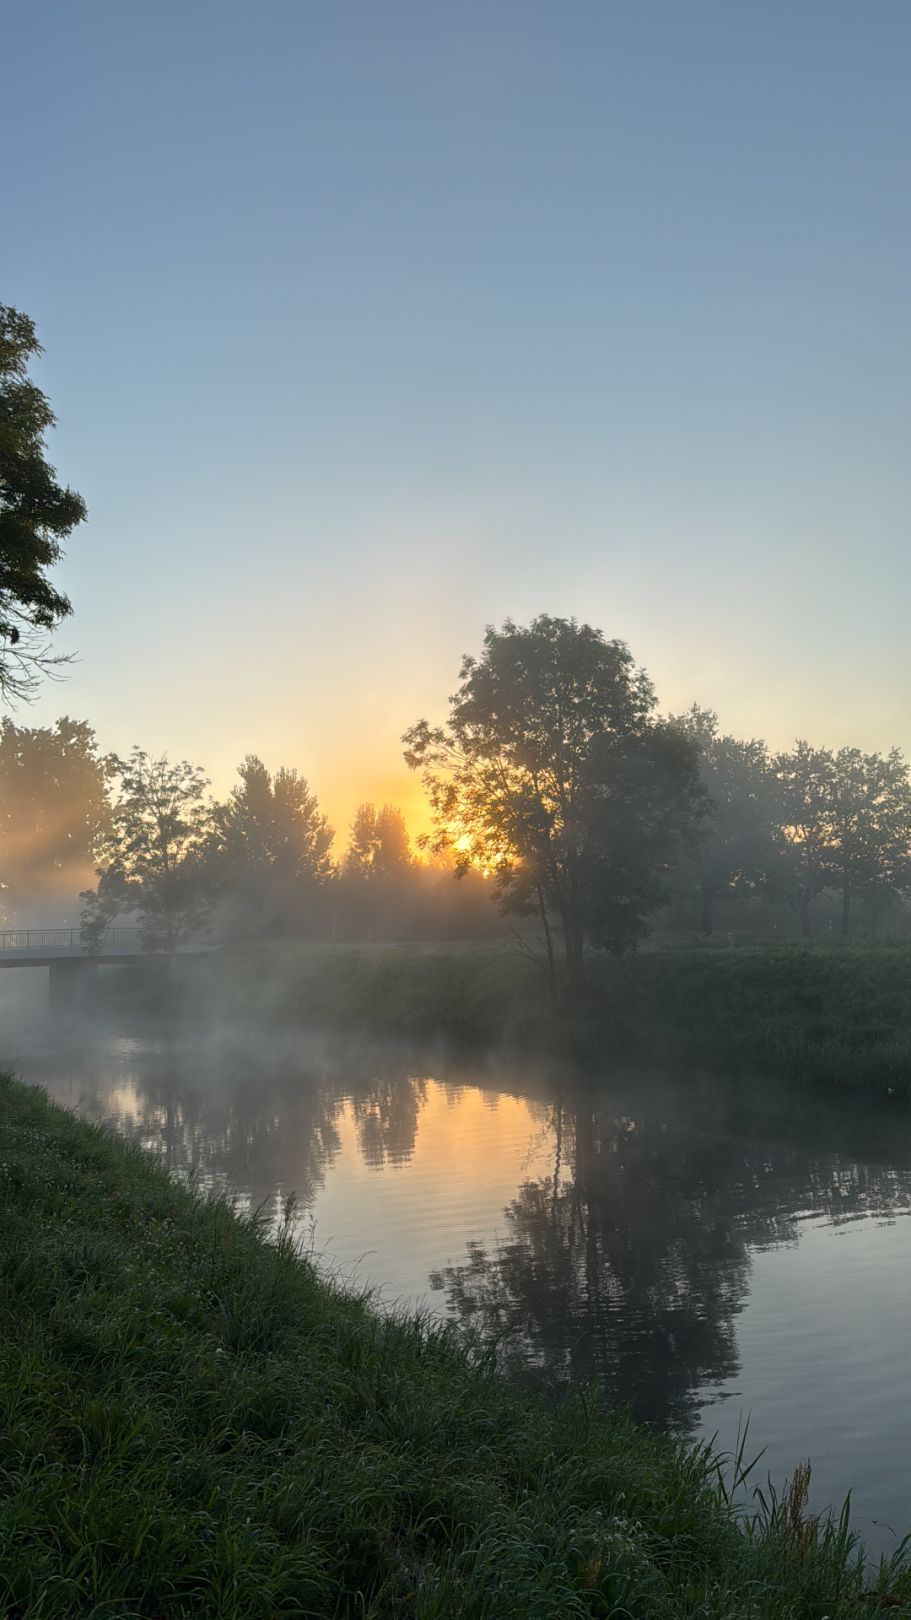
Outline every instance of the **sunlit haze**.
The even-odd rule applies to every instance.
[[[426,824],[419,784],[401,764],[400,734],[421,715],[441,717],[463,652],[478,650],[485,623],[546,613],[576,616],[628,641],[669,711],[697,702],[718,709],[723,728],[785,747],[799,734],[830,746],[911,747],[907,645],[911,319],[907,294],[910,10],[905,3],[732,6],[720,3],[373,5],[19,3],[4,6],[3,147],[18,154],[4,177],[3,297],[33,315],[47,355],[34,372],[59,415],[50,457],[90,506],[58,575],[76,609],[56,640],[80,657],[62,686],[46,685],[24,723],[47,723],[64,711],[94,723],[102,748],[126,752],[134,742],[203,764],[221,793],[246,752],[305,772],[340,835],[361,798],[400,802],[414,829]]]

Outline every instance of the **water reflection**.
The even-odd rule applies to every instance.
[[[413,1154],[421,1111],[426,1101],[426,1078],[410,1074],[399,1053],[370,1051],[360,1042],[337,1046],[309,1039],[254,1036],[232,1031],[199,1042],[182,1036],[111,1037],[101,1050],[76,1042],[29,1055],[26,1076],[47,1086],[51,1093],[86,1117],[114,1126],[121,1134],[157,1154],[170,1169],[192,1176],[203,1185],[220,1185],[243,1194],[247,1189],[294,1190],[301,1205],[313,1203],[341,1149],[339,1118],[344,1107],[350,1108],[364,1165],[374,1170],[407,1163]]]
[[[911,1336],[911,1224],[887,1241],[881,1226],[911,1212],[911,1131],[907,1110],[836,1094],[820,1097],[698,1074],[560,1074],[491,1057],[466,1063],[447,1053],[312,1038],[293,1032],[222,1030],[204,1039],[188,1032],[118,1035],[63,1046],[31,1038],[19,1051],[19,1068],[86,1116],[105,1121],[203,1183],[230,1187],[246,1205],[276,1204],[291,1192],[318,1223],[333,1264],[388,1285],[386,1298],[428,1302],[471,1325],[534,1375],[593,1377],[650,1423],[691,1431],[706,1425],[705,1404],[730,1396],[730,1411],[753,1408],[753,1426],[781,1474],[808,1451],[825,1465],[827,1501],[862,1483],[869,1506],[900,1525],[907,1521],[905,1459],[911,1439],[905,1346]],[[851,1266],[852,1315],[840,1293],[845,1264]],[[835,1254],[838,1232],[857,1234]],[[800,1267],[784,1264],[799,1242]]]
[[[525,1181],[504,1211],[504,1233],[493,1246],[469,1244],[467,1259],[437,1271],[431,1284],[445,1291],[448,1310],[528,1366],[600,1381],[640,1417],[664,1427],[691,1428],[710,1393],[738,1372],[736,1320],[749,1298],[753,1251],[796,1241],[801,1222],[816,1216],[837,1224],[872,1213],[889,1217],[911,1210],[911,1137],[905,1115],[879,1111],[868,1101],[811,1102],[762,1085],[758,1104],[748,1104],[743,1087],[679,1075],[672,1088],[659,1079],[611,1088],[607,1100],[590,1080],[563,1083],[551,1116],[552,1163],[551,1175]]]

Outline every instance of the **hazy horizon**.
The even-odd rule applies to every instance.
[[[3,298],[33,315],[47,355],[34,372],[60,417],[49,457],[90,506],[57,576],[76,609],[55,640],[82,660],[14,719],[35,726],[67,713],[91,721],[105,751],[141,746],[201,763],[222,795],[247,751],[306,774],[341,839],[360,799],[400,803],[415,830],[426,824],[420,785],[402,765],[399,735],[421,715],[442,719],[463,653],[478,651],[486,622],[570,614],[628,642],[669,712],[697,703],[717,709],[723,730],[786,747],[800,734],[819,744],[911,749],[905,620],[911,508],[905,450],[911,329],[903,274],[911,232],[904,203],[911,112],[904,83],[911,15],[902,5],[734,9],[719,5],[420,7],[194,6],[15,4],[4,13],[12,76],[0,115],[18,160],[9,178]]]

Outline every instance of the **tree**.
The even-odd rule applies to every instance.
[[[388,803],[383,805],[376,817],[376,833],[377,845],[373,866],[380,876],[388,880],[401,878],[411,873],[414,862],[407,825],[402,811],[396,806]]]
[[[0,725],[0,886],[7,911],[18,916],[32,916],[35,907],[62,898],[73,901],[90,877],[103,840],[111,828],[108,792],[111,762],[97,753],[94,731],[87,723],[64,717],[52,728],[19,728],[7,717]]]
[[[118,914],[137,913],[144,949],[172,952],[204,924],[210,910],[203,857],[212,815],[204,796],[208,781],[200,769],[185,761],[171,764],[165,756],[154,758],[135,747],[128,760],[114,759],[113,766],[120,779],[120,794],[113,809],[111,831],[103,847],[96,890],[84,892],[83,937],[89,946],[97,949],[106,931]]]
[[[272,776],[259,758],[250,754],[239,767],[240,780],[225,803],[215,810],[211,855],[221,891],[232,896],[247,924],[254,918],[257,927],[266,931],[297,927],[316,890],[328,883],[334,872],[331,852],[334,834],[306,780],[294,769],[280,769]]]
[[[864,754],[857,748],[843,748],[834,756],[832,810],[832,880],[842,897],[842,934],[849,933],[852,900],[895,893],[911,886],[911,783],[906,762],[898,748],[885,755],[877,753]]]
[[[765,743],[756,739],[746,741],[718,733],[717,715],[696,705],[674,722],[698,746],[700,778],[707,797],[708,812],[693,854],[693,869],[701,898],[702,932],[709,936],[713,930],[715,905],[718,900],[754,895],[762,889],[775,858],[774,831],[775,813],[772,775]]]
[[[87,515],[83,497],[57,483],[55,472],[45,458],[45,434],[56,422],[47,398],[28,376],[28,362],[42,352],[31,318],[9,306],[0,305],[0,693],[17,699],[29,696],[41,675],[60,661],[50,656],[46,636],[71,610],[69,599],[50,582],[47,571],[62,557],[62,542]]]
[[[792,751],[777,754],[772,761],[777,801],[777,813],[774,830],[778,859],[775,871],[775,881],[782,884],[789,902],[799,914],[803,937],[811,935],[810,904],[832,883],[834,850],[834,757],[829,750],[812,748],[805,740],[799,740]]]
[[[540,616],[525,628],[507,620],[500,631],[488,626],[481,656],[463,658],[458,690],[450,701],[449,725],[433,728],[423,719],[404,735],[406,763],[421,770],[435,820],[434,850],[453,850],[459,871],[476,866],[491,872],[504,909],[540,918],[551,982],[556,982],[555,934],[562,945],[564,979],[572,991],[582,987],[585,940],[608,949],[628,950],[646,930],[646,918],[659,905],[671,860],[691,826],[699,798],[696,751],[689,740],[655,718],[655,695],[645,672],[637,668],[627,647],[576,621]]]
[[[408,937],[421,925],[422,897],[418,887],[419,870],[413,856],[406,823],[400,808],[387,803],[379,810],[370,802],[358,805],[350,830],[349,842],[341,867],[339,893],[342,928],[358,937],[396,939]]]
[[[398,878],[410,872],[414,863],[405,817],[397,806],[385,803],[378,812],[372,803],[362,803],[357,809],[351,828],[348,848],[344,856],[343,869],[346,875],[353,878],[374,880]]]
[[[361,881],[368,879],[372,873],[378,844],[376,808],[372,803],[366,802],[358,806],[350,828],[349,841],[342,864],[344,876]]]

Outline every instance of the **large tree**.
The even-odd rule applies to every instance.
[[[48,634],[72,610],[68,598],[49,580],[48,571],[62,556],[62,542],[87,514],[82,496],[58,483],[54,469],[45,458],[45,434],[56,422],[47,398],[28,375],[28,362],[42,352],[32,319],[14,308],[0,304],[0,692],[8,697],[27,697],[41,674],[58,662],[49,653]]]
[[[52,728],[19,728],[7,717],[0,725],[0,885],[5,913],[24,921],[35,915],[35,909],[73,902],[91,876],[102,843],[110,828],[110,802],[107,794],[112,762],[98,755],[94,732],[87,723],[63,717]]]
[[[185,761],[171,763],[166,756],[155,758],[135,747],[127,760],[113,760],[120,790],[112,812],[112,827],[102,849],[96,890],[84,892],[83,937],[91,949],[99,946],[108,928],[119,915],[132,914],[138,917],[142,943],[146,950],[173,952],[202,927],[208,915],[209,904],[203,855],[210,829],[211,811],[204,794],[208,783],[201,769]]]
[[[223,896],[234,902],[242,926],[268,932],[299,928],[305,921],[315,895],[333,877],[332,830],[305,778],[293,769],[280,769],[272,775],[258,757],[250,754],[238,768],[239,779],[226,802],[215,809],[211,863]]]
[[[556,974],[556,948],[562,948],[564,980],[572,990],[582,985],[585,941],[618,951],[633,946],[646,930],[648,916],[663,899],[667,870],[691,824],[700,797],[696,750],[691,741],[655,717],[655,695],[645,672],[636,666],[626,645],[576,621],[540,616],[525,628],[507,620],[500,631],[489,626],[480,658],[464,657],[447,725],[435,728],[422,719],[403,738],[408,766],[421,770],[435,820],[432,848],[453,851],[459,871],[478,866],[491,874],[505,910],[539,916],[552,980]]]
[[[775,824],[774,782],[765,743],[759,739],[742,740],[719,732],[715,713],[695,706],[674,721],[698,748],[700,776],[709,806],[692,859],[692,868],[700,896],[702,931],[709,936],[713,931],[716,903],[721,900],[753,896],[762,892],[775,858],[774,828]]]

